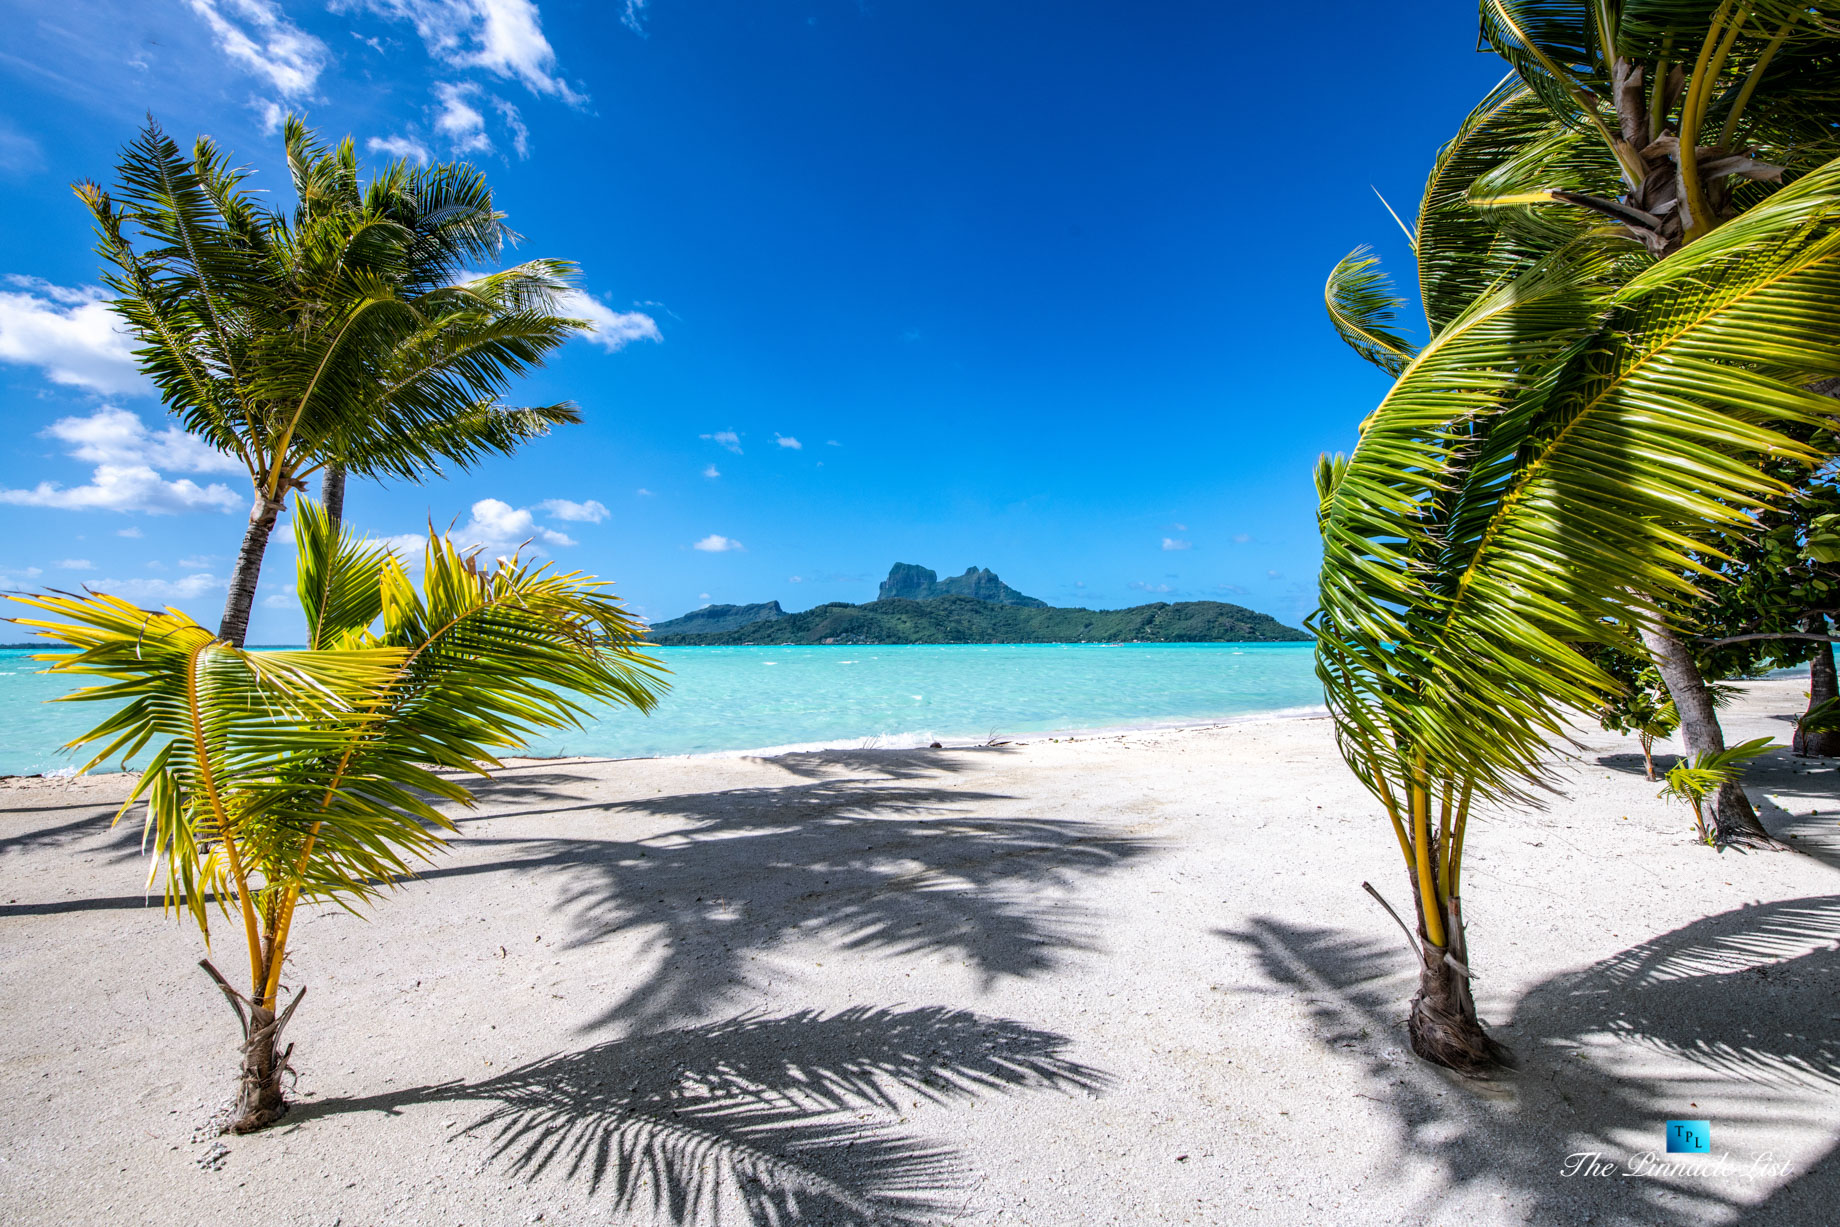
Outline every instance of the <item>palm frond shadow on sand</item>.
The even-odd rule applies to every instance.
[[[1568,1179],[1561,1175],[1567,1155],[1596,1150],[1626,1168],[1633,1151],[1662,1149],[1662,1121],[1694,1114],[1688,1105],[1718,1089],[1741,1085],[1748,1112],[1714,1121],[1716,1149],[1718,1127],[1758,1122],[1832,1133],[1832,1102],[1840,1090],[1840,1030],[1831,1021],[1840,988],[1840,894],[1749,906],[1700,920],[1581,970],[1552,977],[1520,997],[1511,1020],[1493,1028],[1514,1047],[1524,1066],[1510,1095],[1482,1095],[1405,1055],[1401,1014],[1411,986],[1400,944],[1262,918],[1224,937],[1248,946],[1276,985],[1305,996],[1322,1045],[1365,1064],[1379,1101],[1410,1156],[1435,1167],[1434,1203],[1476,1187],[1510,1186],[1529,1223],[1690,1224],[1741,1214],[1746,1224],[1822,1222],[1840,1185],[1840,1155],[1832,1148],[1811,1167],[1773,1192],[1731,1180],[1716,1188],[1654,1178]],[[1608,1037],[1671,1060],[1604,1062],[1591,1041]],[[1625,1065],[1663,1072],[1625,1073]]]
[[[427,869],[424,879],[502,872],[555,877],[559,909],[571,918],[570,945],[582,946],[628,930],[643,934],[643,953],[657,960],[651,973],[589,1025],[619,1024],[648,1030],[707,1015],[748,987],[750,957],[796,938],[817,938],[853,950],[896,956],[949,952],[988,980],[1044,973],[1068,953],[1093,948],[1097,920],[1079,899],[1078,882],[1154,852],[1158,843],[1099,823],[979,814],[975,808],[1011,799],[1000,794],[932,785],[907,777],[806,779],[804,766],[784,785],[585,803],[576,812],[661,818],[673,824],[661,834],[622,839],[468,837],[461,846],[501,849],[492,861]]]
[[[485,1111],[454,1135],[486,1138],[491,1159],[527,1181],[563,1177],[627,1221],[636,1215],[677,1224],[917,1224],[934,1220],[966,1178],[954,1149],[911,1136],[899,1129],[901,1109],[917,1098],[946,1103],[1017,1090],[1098,1091],[1106,1076],[1067,1057],[1068,1040],[1015,1022],[937,1007],[904,1010],[857,1007],[827,1016],[811,1010],[772,1018],[753,1014],[606,1043],[539,1060],[478,1083],[457,1082],[358,1099],[320,1101],[296,1108],[295,1121],[358,1111],[387,1111],[433,1103],[476,1103]]]

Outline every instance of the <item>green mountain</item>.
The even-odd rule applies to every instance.
[[[963,575],[940,581],[933,570],[908,563],[896,563],[880,587],[877,600],[906,599],[919,601],[951,596],[960,596],[1002,605],[1039,608],[1048,608],[1047,602],[1022,594],[1004,583],[987,568],[969,567]]]
[[[660,635],[699,635],[716,634],[787,616],[780,604],[776,601],[744,605],[709,605],[677,618],[653,624],[649,632],[656,641]]]

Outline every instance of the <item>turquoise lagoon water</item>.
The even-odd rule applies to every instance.
[[[931,645],[875,647],[725,647],[656,649],[672,676],[673,689],[650,717],[614,708],[584,730],[569,730],[533,743],[532,754],[637,757],[833,745],[909,746],[1050,731],[1187,723],[1320,709],[1322,699],[1308,644],[1201,644],[1193,645]],[[0,774],[25,774],[71,768],[79,761],[56,748],[103,717],[98,704],[46,702],[74,689],[72,680],[44,675],[28,651],[0,649]]]

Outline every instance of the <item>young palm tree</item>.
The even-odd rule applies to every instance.
[[[219,635],[241,646],[269,536],[286,501],[313,473],[334,469],[340,498],[344,472],[418,480],[448,461],[462,466],[487,453],[507,453],[553,424],[579,420],[570,404],[508,409],[500,402],[513,380],[589,324],[558,313],[560,296],[573,284],[574,265],[539,259],[488,276],[462,278],[465,261],[495,257],[508,236],[479,172],[455,164],[415,170],[396,162],[361,193],[350,142],[327,151],[298,120],[287,124],[287,160],[300,201],[291,218],[261,207],[237,170],[209,139],[199,139],[189,160],[152,120],[123,153],[115,195],[87,182],[76,188],[94,216],[116,308],[141,344],[137,354],[170,410],[191,431],[246,464],[255,497],[230,583]]]
[[[1483,36],[1515,69],[1472,114],[1439,157],[1426,190],[1413,239],[1426,315],[1434,337],[1479,297],[1564,247],[1596,238],[1610,244],[1604,275],[1611,284],[1624,284],[1652,262],[1706,236],[1798,175],[1814,171],[1840,152],[1840,19],[1833,5],[1767,0],[1480,0]],[[1692,607],[1660,606],[1636,628],[1675,702],[1690,753],[1719,753],[1725,745],[1710,692],[1680,629]],[[1395,373],[1415,350],[1387,326],[1398,303],[1364,250],[1344,259],[1330,279],[1331,319],[1356,351]],[[1741,788],[1721,787],[1710,802],[1721,842],[1769,842]]]
[[[1317,657],[1343,754],[1387,811],[1411,881],[1423,959],[1409,1029],[1420,1056],[1468,1072],[1484,1072],[1506,1056],[1476,1019],[1461,910],[1462,849],[1472,803],[1523,797],[1544,780],[1546,748],[1572,711],[1597,709],[1619,685],[1572,645],[1593,642],[1631,649],[1626,625],[1654,625],[1697,596],[1694,580],[1716,534],[1745,523],[1744,510],[1788,495],[1787,485],[1759,471],[1757,457],[1820,459],[1775,426],[1821,422],[1833,404],[1805,385],[1840,372],[1840,161],[1834,161],[1659,261],[1636,249],[1640,270],[1622,277],[1632,244],[1623,235],[1586,232],[1555,248],[1451,318],[1409,360],[1347,457],[1318,467],[1323,545]]]
[[[237,647],[176,611],[150,612],[105,595],[12,597],[48,616],[17,619],[40,637],[73,646],[78,654],[46,656],[53,672],[109,679],[67,697],[121,704],[116,713],[71,744],[101,746],[87,764],[149,753],[143,773],[123,811],[145,797],[147,839],[164,874],[166,903],[190,916],[209,939],[210,902],[241,926],[247,950],[248,987],[240,992],[205,962],[238,1016],[245,1037],[233,1132],[262,1128],[286,1111],[281,1084],[292,1051],[280,1041],[305,988],[279,1002],[292,921],[300,901],[367,904],[439,849],[453,824],[434,802],[472,803],[457,773],[485,774],[536,730],[581,724],[594,700],[651,710],[663,688],[658,664],[638,651],[642,628],[598,580],[507,560],[489,571],[431,532],[419,590],[394,554],[341,531],[317,504],[296,502],[297,584],[309,634],[304,651],[252,652]]]

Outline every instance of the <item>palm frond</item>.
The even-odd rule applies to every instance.
[[[1395,291],[1391,279],[1379,268],[1380,260],[1366,247],[1358,247],[1335,265],[1325,286],[1325,302],[1332,325],[1340,336],[1357,354],[1396,377],[1416,354],[1416,348],[1395,331],[1398,314],[1405,302]]]

